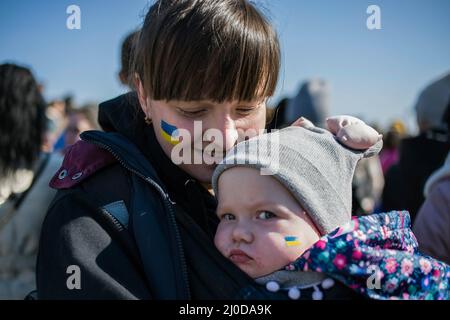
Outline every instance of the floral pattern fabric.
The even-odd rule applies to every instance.
[[[450,267],[444,263],[418,252],[418,243],[410,227],[411,223],[408,211],[391,211],[391,212],[353,218],[352,221],[323,237],[312,246],[298,259],[293,263],[287,266],[285,270],[313,271],[325,273],[346,285],[357,292],[373,299],[427,299],[445,300],[449,299],[449,291]]]

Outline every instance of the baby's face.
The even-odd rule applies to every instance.
[[[225,171],[220,177],[218,184],[218,202],[217,214],[220,220],[215,239],[215,245],[222,254],[253,278],[261,277],[277,270],[296,260],[302,253],[319,239],[319,233],[305,212],[289,191],[272,176],[261,175],[259,170],[246,167],[235,167]]]

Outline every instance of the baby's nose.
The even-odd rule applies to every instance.
[[[253,242],[254,238],[254,236],[252,232],[247,228],[242,226],[238,226],[234,228],[233,233],[233,240],[236,242],[244,242],[249,243]]]

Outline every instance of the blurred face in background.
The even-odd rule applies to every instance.
[[[69,146],[77,142],[80,138],[80,134],[84,131],[90,130],[94,130],[95,126],[90,122],[84,114],[80,113],[71,113],[68,119],[68,123],[65,136],[65,146]]]

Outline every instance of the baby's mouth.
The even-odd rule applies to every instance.
[[[254,259],[252,259],[252,258],[243,251],[238,249],[233,249],[230,251],[229,258],[233,263],[240,264],[246,263]]]

